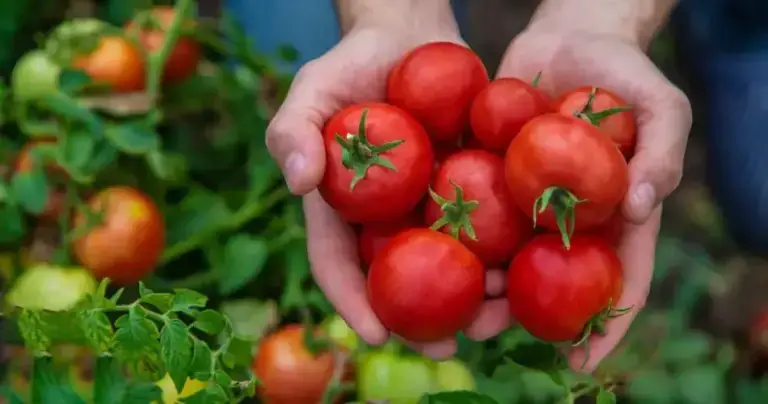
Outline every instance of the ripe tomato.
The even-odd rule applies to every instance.
[[[163,81],[167,83],[177,83],[186,79],[196,71],[198,63],[201,57],[201,50],[199,44],[189,35],[180,36],[168,57],[164,66],[163,75]],[[125,28],[129,33],[136,29],[140,29],[138,38],[148,54],[159,52],[165,40],[165,32],[170,26],[176,13],[172,6],[156,6],[151,11],[151,16],[157,26],[140,27],[136,19],[129,22]],[[194,24],[190,20],[185,24],[185,28],[193,28]]]
[[[582,232],[605,222],[613,215],[628,189],[628,169],[626,161],[610,139],[600,134],[594,126],[576,117],[550,113],[535,118],[525,125],[511,143],[506,154],[506,179],[512,198],[521,210],[534,218],[534,223],[551,230],[560,230],[566,247],[574,225],[577,232]]]
[[[56,138],[48,137],[40,137],[26,143],[19,152],[14,163],[14,172],[26,172],[34,168],[35,160],[32,153],[35,148],[42,144],[56,144]],[[37,216],[42,220],[49,223],[57,221],[64,206],[66,196],[66,192],[58,187],[50,191],[46,205],[42,212]],[[50,177],[56,177],[53,179],[67,179],[67,172],[60,166],[51,162],[46,162],[45,165],[46,174]]]
[[[445,160],[432,184],[433,200],[425,207],[425,220],[427,224],[446,233],[451,234],[465,245],[488,267],[496,266],[507,262],[522,244],[529,239],[533,232],[529,218],[518,209],[511,200],[504,176],[504,159],[485,150],[464,150],[450,156]]]
[[[768,353],[768,310],[763,309],[753,318],[751,322],[748,336],[750,345],[755,351],[764,355]]]
[[[470,112],[470,123],[475,138],[488,150],[500,153],[504,153],[512,139],[517,135],[523,125],[535,117],[552,111],[551,102],[549,96],[539,89],[528,83],[516,78],[501,78],[493,81],[474,99]]]
[[[427,229],[409,229],[393,237],[374,259],[369,271],[367,281],[368,297],[375,313],[386,328],[406,339],[415,342],[427,342],[440,340],[451,336],[470,325],[484,301],[485,270],[481,262],[473,253],[457,240],[445,234]]]
[[[163,250],[165,241],[165,228],[163,219],[156,205],[148,196],[137,190],[129,187],[117,186],[103,190],[90,199],[88,205],[92,212],[102,212],[103,220],[74,242],[74,252],[78,260],[86,267],[92,271],[97,278],[110,278],[114,283],[125,285],[135,283],[153,270]],[[77,211],[74,223],[77,228],[86,225],[87,219],[85,212]]]
[[[617,95],[603,88],[589,87],[580,87],[563,94],[555,100],[554,105],[555,110],[564,115],[579,116],[595,125],[601,133],[608,136],[617,144],[624,155],[628,158],[632,156],[636,139],[636,120],[627,103]],[[610,114],[613,109],[614,114]]]
[[[392,70],[388,79],[387,98],[390,103],[407,111],[423,124],[435,142],[444,143],[456,143],[460,137],[469,128],[469,108],[473,99],[489,83],[488,74],[480,58],[468,48],[454,43],[446,42],[433,42],[421,46],[408,53]]]
[[[54,63],[44,51],[40,50],[32,50],[19,59],[14,67],[11,77],[11,83],[13,95],[17,100],[24,101],[36,100],[54,92],[58,89],[60,71],[61,67]]]
[[[260,382],[258,389],[259,396],[265,404],[316,404],[320,402],[333,375],[336,364],[333,354],[328,351],[315,355],[305,345],[304,336],[305,328],[297,324],[292,324],[284,327],[264,338],[260,344],[252,366],[253,371]]]
[[[609,243],[597,237],[576,235],[573,239],[569,250],[564,249],[557,235],[545,234],[534,237],[514,258],[508,271],[507,295],[511,314],[529,333],[542,340],[550,342],[574,341],[593,332],[601,333],[606,320],[627,311],[613,307],[622,293],[623,279],[621,262]]]
[[[591,234],[600,237],[615,246],[617,246],[620,240],[623,231],[624,219],[619,209],[611,218],[603,224],[588,232]]]
[[[114,92],[120,93],[125,92],[139,91],[143,89],[145,78],[144,61],[140,52],[127,39],[117,36],[103,36],[96,48],[88,54],[77,56],[72,63],[73,67],[81,69],[87,73],[95,83],[108,84]]]
[[[422,224],[417,215],[409,215],[402,219],[394,221],[364,224],[359,234],[358,241],[358,250],[361,261],[364,265],[370,265],[378,253],[390,240],[393,237],[404,230],[415,227],[422,227]]]
[[[319,187],[320,193],[328,204],[338,211],[349,222],[358,223],[394,220],[403,217],[415,207],[426,193],[433,169],[434,157],[427,134],[418,122],[401,109],[382,103],[369,103],[350,106],[337,113],[326,123],[323,134],[326,150],[326,170]]]

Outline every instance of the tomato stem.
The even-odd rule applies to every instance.
[[[453,201],[444,198],[438,194],[430,187],[429,192],[434,202],[438,204],[443,214],[430,228],[433,230],[439,230],[446,226],[449,226],[449,232],[453,238],[459,239],[462,228],[465,234],[473,241],[477,241],[477,237],[469,216],[471,212],[478,208],[479,202],[472,200],[466,201],[464,197],[463,189],[458,185],[452,181],[449,183],[455,187],[455,197]]]
[[[148,57],[147,82],[147,92],[153,99],[158,95],[160,87],[160,83],[165,64],[174,48],[180,36],[183,23],[192,10],[193,3],[192,0],[178,0],[174,8],[174,16],[165,33],[164,40],[159,52],[154,53]]]
[[[354,170],[355,174],[350,184],[349,190],[353,190],[359,181],[365,178],[368,169],[375,165],[381,166],[394,171],[397,171],[396,167],[387,159],[381,156],[380,154],[391,150],[403,143],[405,140],[397,140],[385,143],[379,146],[372,145],[367,137],[366,128],[368,109],[364,109],[361,116],[358,127],[357,134],[348,133],[345,137],[337,133],[335,136],[337,141],[342,148],[342,163],[347,169]]]
[[[535,88],[537,88],[540,82],[541,76],[542,78],[542,71],[539,71],[531,83],[531,86]]]
[[[544,190],[540,197],[534,202],[532,218],[534,229],[537,225],[537,216],[545,212],[547,208],[551,206],[555,215],[556,223],[561,234],[564,246],[570,250],[570,241],[575,230],[575,207],[580,203],[586,202],[586,200],[580,199],[568,190],[556,186],[552,186]]]
[[[582,367],[586,366],[589,356],[589,338],[592,334],[605,335],[605,327],[608,320],[622,316],[628,313],[632,308],[632,306],[621,308],[614,308],[612,300],[609,300],[608,305],[602,310],[593,316],[585,325],[577,341],[572,345],[573,347],[584,346],[585,356]]]
[[[601,124],[603,120],[613,115],[631,110],[632,106],[621,106],[595,112],[593,109],[593,104],[598,88],[598,87],[593,86],[584,105],[580,110],[574,111],[574,116],[578,117],[597,127]]]

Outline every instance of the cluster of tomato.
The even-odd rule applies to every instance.
[[[423,45],[404,56],[389,73],[385,101],[347,106],[326,122],[323,133],[326,150],[326,169],[319,190],[325,201],[358,230],[360,259],[367,268],[367,291],[372,309],[386,328],[408,340],[421,343],[443,340],[468,327],[480,315],[486,295],[486,270],[508,266],[506,288],[510,314],[533,335],[545,341],[581,341],[593,332],[601,332],[606,320],[625,311],[616,307],[623,286],[622,266],[614,248],[621,232],[620,205],[628,189],[628,159],[633,153],[636,125],[630,106],[609,90],[590,87],[577,88],[553,98],[537,87],[538,77],[529,82],[515,78],[490,79],[478,55],[461,45],[440,42]]]

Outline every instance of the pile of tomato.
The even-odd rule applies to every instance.
[[[622,266],[615,249],[622,226],[620,206],[628,188],[628,159],[632,156],[637,126],[631,108],[616,94],[605,88],[579,87],[553,97],[537,86],[538,78],[502,78],[490,80],[481,60],[468,48],[451,42],[428,43],[408,53],[390,70],[385,101],[348,105],[327,121],[323,131],[327,165],[319,190],[327,204],[358,230],[360,263],[367,269],[367,293],[374,312],[386,329],[408,340],[423,343],[444,340],[467,328],[478,317],[486,297],[486,272],[490,269],[507,268],[506,295],[511,316],[534,336],[549,342],[583,342],[591,333],[602,332],[606,321],[626,310],[616,306],[622,291]]]

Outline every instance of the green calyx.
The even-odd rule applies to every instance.
[[[575,111],[574,116],[584,120],[597,127],[601,124],[603,120],[613,115],[631,110],[632,106],[622,106],[595,112],[592,105],[599,87],[592,87],[587,100],[581,110]]]
[[[573,347],[584,346],[585,356],[584,360],[582,364],[582,369],[585,366],[589,357],[589,337],[594,334],[605,335],[605,327],[608,320],[622,316],[628,313],[632,308],[632,306],[623,308],[615,308],[612,301],[610,299],[609,302],[605,309],[602,310],[593,316],[585,325],[577,341],[572,344]]]
[[[479,202],[472,200],[469,201],[465,200],[462,188],[458,185],[451,181],[451,185],[455,186],[455,198],[453,201],[443,198],[430,188],[429,192],[434,202],[438,204],[443,214],[430,228],[433,230],[439,230],[446,226],[449,226],[449,232],[453,238],[459,239],[462,230],[472,241],[477,241],[475,231],[469,217],[471,212],[475,210],[479,206]]]
[[[366,135],[366,126],[368,109],[364,109],[361,116],[356,134],[349,133],[345,136],[341,136],[338,132],[335,136],[342,149],[342,164],[348,169],[353,170],[355,174],[350,184],[349,190],[353,190],[359,181],[365,178],[368,169],[375,165],[381,166],[394,171],[397,171],[396,167],[387,159],[381,156],[382,153],[389,151],[402,144],[405,140],[398,140],[390,142],[377,146],[371,144]]]
[[[531,83],[531,86],[535,88],[537,88],[539,84],[540,80],[542,76],[542,71],[539,71]]]
[[[556,186],[552,186],[544,190],[540,197],[534,202],[532,218],[534,229],[537,224],[537,216],[545,212],[548,207],[552,208],[555,215],[556,223],[561,234],[564,246],[568,249],[570,248],[570,241],[575,230],[575,209],[578,204],[586,201],[579,198],[569,191]]]

